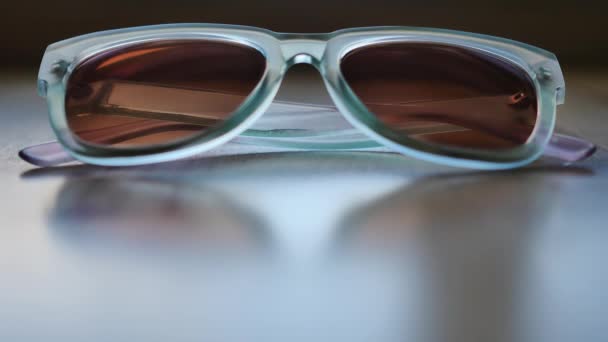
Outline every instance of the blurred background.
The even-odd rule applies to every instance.
[[[236,0],[207,1],[187,0],[141,0],[129,1],[115,0],[93,1],[3,1],[0,5],[0,42],[4,48],[0,60],[4,66],[37,67],[45,47],[50,43],[77,35],[100,30],[142,25],[183,22],[205,22],[252,25],[285,32],[325,32],[353,26],[390,25],[424,26],[446,28],[502,36],[539,46],[557,54],[561,62],[567,66],[595,67],[608,65],[608,25],[606,18],[608,3],[601,1],[581,0],[577,1],[557,0],[501,0],[495,1],[473,0],[432,0],[326,1],[314,0],[300,1],[286,0],[258,1]]]

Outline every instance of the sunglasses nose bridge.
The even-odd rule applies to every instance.
[[[318,67],[324,53],[326,45],[324,41],[312,39],[289,39],[281,42],[281,51],[288,67],[297,64],[309,64]]]

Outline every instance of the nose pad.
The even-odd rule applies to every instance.
[[[287,38],[281,42],[281,48],[283,56],[288,66],[291,66],[297,64],[308,64],[312,65],[316,68],[319,69],[322,56],[326,47],[326,43],[320,40],[305,38]]]
[[[289,60],[287,62],[288,66],[292,66],[298,64],[309,64],[314,66],[315,65],[315,61],[313,56],[309,54],[303,53],[301,53],[294,56]]]

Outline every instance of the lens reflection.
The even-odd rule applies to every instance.
[[[403,43],[399,42],[368,46],[354,50],[344,57],[341,64],[342,73],[352,90],[378,119],[389,128],[424,142],[468,148],[491,149],[502,149],[515,147],[526,142],[534,127],[537,115],[535,90],[532,81],[523,70],[499,58],[477,51],[460,47],[430,43]]]
[[[220,257],[261,257],[269,254],[273,249],[272,241],[264,221],[248,208],[237,204],[229,195],[177,177],[168,179],[142,178],[134,177],[127,180],[118,180],[112,177],[88,177],[84,179],[72,179],[66,182],[59,192],[50,219],[55,232],[63,239],[75,239],[78,245],[85,245],[88,252],[96,251],[116,254],[132,252],[141,253],[149,258],[156,254],[160,257],[174,256],[178,257],[203,255],[209,258]]]
[[[68,125],[77,137],[88,143],[122,147],[143,146],[166,143],[204,132],[225,120],[234,112],[260,81],[265,71],[265,57],[257,50],[247,46],[227,42],[196,40],[169,40],[144,43],[117,48],[98,54],[82,62],[73,72],[68,82],[66,97],[66,110]]]

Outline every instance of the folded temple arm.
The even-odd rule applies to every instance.
[[[244,100],[244,95],[198,89],[167,87],[150,84],[119,81],[100,81],[89,85],[75,97],[70,98],[74,119],[79,122],[99,119],[106,122],[106,126],[92,129],[87,127],[100,125],[82,125],[75,134],[87,142],[104,145],[118,145],[129,144],[138,139],[153,137],[157,134],[176,133],[180,132],[189,135],[217,125],[225,114]],[[399,132],[425,141],[461,145],[471,141],[484,140],[484,146],[507,146],[524,142],[533,124],[526,115],[529,102],[524,93],[517,93],[512,96],[499,95],[495,96],[434,99],[395,103],[391,102],[367,103],[371,110],[378,113],[384,113],[385,117]],[[251,150],[260,151],[260,146],[265,146],[273,149],[328,150],[383,149],[380,145],[349,125],[335,107],[275,101],[257,122],[232,142],[240,144],[239,151]],[[570,162],[579,160],[591,154],[596,147],[581,139],[555,134],[544,154]],[[58,142],[52,142],[26,148],[20,152],[20,156],[27,161],[36,165],[47,166],[55,165],[73,160]],[[491,120],[484,119],[487,111],[496,111]]]
[[[382,146],[348,125],[334,107],[282,102],[274,102],[265,115],[250,129],[243,133],[232,142],[237,144],[272,147],[273,151],[282,150],[358,150],[383,148]],[[138,135],[145,135],[160,128],[165,130],[182,129],[184,124],[177,121],[177,116],[170,121],[164,122],[156,120],[140,121],[136,126],[127,124],[93,131],[96,140],[103,140],[117,142],[130,139]],[[594,144],[579,138],[558,134],[554,134],[543,155],[567,162],[574,162],[590,156],[595,150]],[[51,166],[73,161],[73,157],[57,142],[49,142],[28,147],[20,151],[21,158],[30,163],[40,166]],[[411,128],[409,134],[444,134],[454,129],[452,125],[437,123],[430,126]],[[209,125],[208,118],[206,123],[189,122],[189,124]],[[324,130],[312,129],[311,122],[315,127],[324,126]],[[297,129],[276,128],[278,127],[301,127]]]

